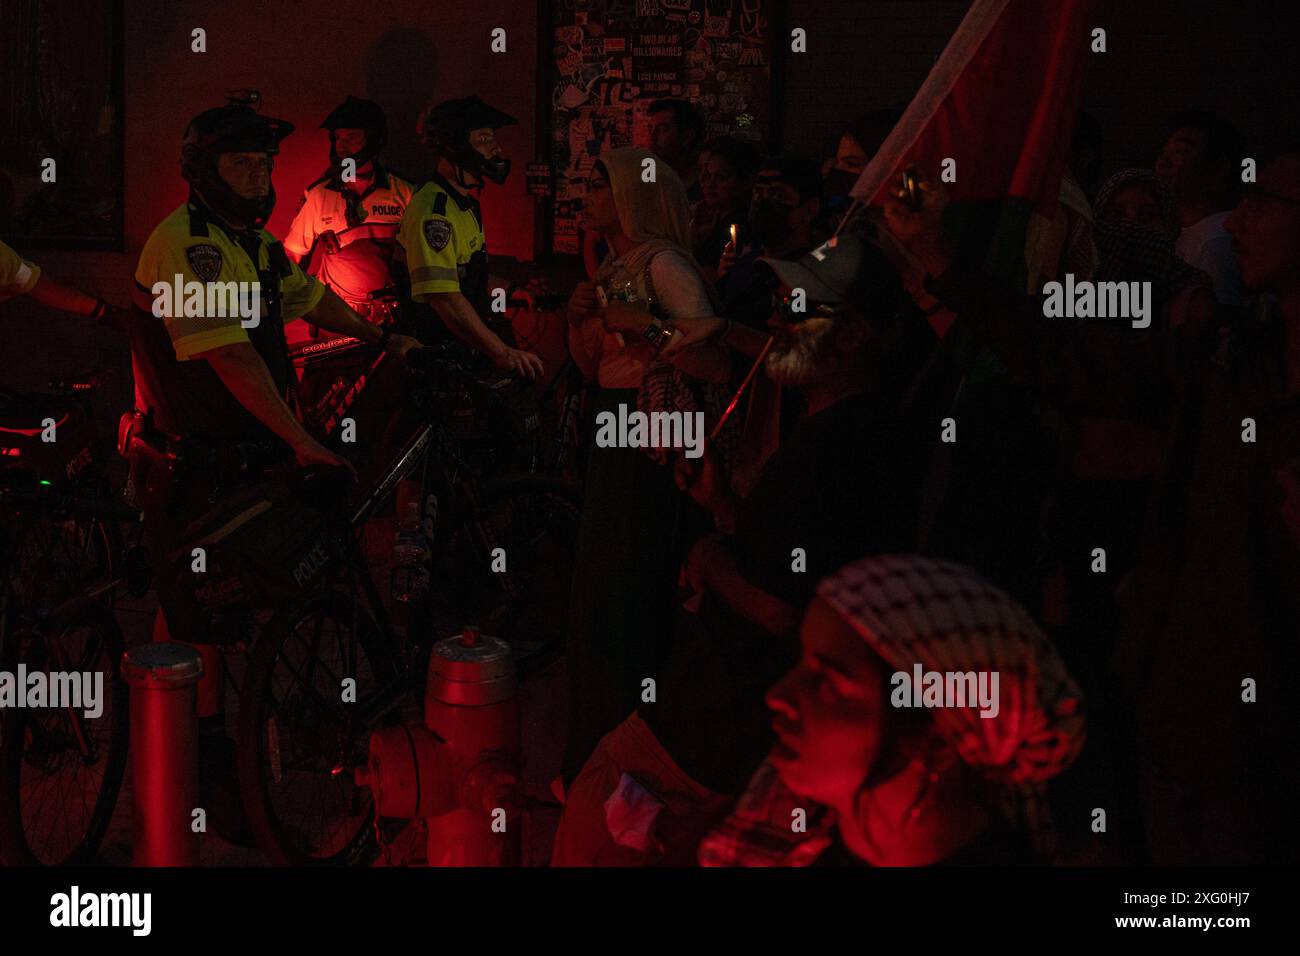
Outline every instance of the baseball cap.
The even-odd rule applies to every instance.
[[[899,273],[877,244],[855,235],[835,236],[799,259],[794,261],[762,256],[759,260],[773,271],[780,283],[793,289],[803,289],[810,302],[827,305],[856,304],[874,314],[892,315],[900,309],[906,297]]]

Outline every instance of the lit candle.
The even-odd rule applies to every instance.
[[[730,226],[730,235],[731,243],[734,247],[737,242],[737,224],[733,223]]]

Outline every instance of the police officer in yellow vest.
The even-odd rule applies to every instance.
[[[169,434],[220,443],[281,442],[301,465],[318,464],[348,467],[346,461],[323,447],[303,429],[286,400],[290,374],[282,323],[299,316],[328,330],[355,337],[401,355],[419,343],[370,326],[333,294],[287,258],[280,243],[264,227],[276,202],[271,175],[280,141],[294,129],[290,123],[260,115],[252,106],[257,94],[202,113],[188,125],[182,152],[182,175],[190,184],[190,197],[157,227],[146,242],[135,275],[136,326],[132,340],[139,396],[153,412],[156,426]],[[159,300],[160,282],[170,289],[179,279],[185,284],[260,283],[258,316],[178,313]]]
[[[203,633],[193,604],[185,595],[168,562],[180,529],[257,473],[258,466],[292,457],[299,465],[352,466],[324,447],[302,427],[286,399],[292,377],[282,323],[296,317],[383,348],[398,358],[420,343],[368,324],[330,291],[290,261],[279,242],[264,228],[276,201],[270,177],[280,141],[294,129],[290,123],[260,115],[253,107],[255,92],[195,116],[183,137],[181,174],[190,184],[189,199],[159,224],[144,245],[135,274],[134,313],[128,325],[137,390],[137,410],[150,415],[158,441],[189,452],[198,463],[178,473],[156,467],[150,471],[150,496],[143,502],[145,541],[156,570],[160,609],[154,636],[202,644],[217,637]],[[212,734],[220,741],[220,655],[205,647],[205,675],[199,691],[200,718],[211,718]]]
[[[518,123],[516,119],[486,104],[477,95],[436,104],[421,116],[419,128],[423,142],[439,156],[436,172],[412,199],[402,219],[398,240],[404,251],[413,300],[429,305],[449,331],[490,359],[498,367],[531,379],[543,374],[542,361],[536,354],[515,348],[507,325],[491,326],[487,251],[480,205],[475,195],[488,180],[500,186],[509,174],[510,162],[495,139],[495,130]]]

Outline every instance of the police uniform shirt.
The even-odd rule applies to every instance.
[[[488,314],[488,292],[487,253],[479,202],[471,196],[463,196],[440,175],[435,175],[415,194],[402,219],[398,240],[404,251],[413,298],[425,303],[433,293],[461,292],[481,316]]]
[[[6,244],[0,241],[0,302],[30,292],[38,282],[40,275],[39,266],[25,260]]]
[[[139,408],[156,410],[158,427],[170,432],[258,440],[270,434],[227,390],[207,361],[195,361],[213,350],[239,343],[251,343],[267,363],[280,388],[287,387],[289,372],[282,331],[269,325],[267,296],[275,291],[262,286],[258,327],[245,328],[240,314],[188,316],[181,314],[154,318],[154,283],[165,282],[170,290],[179,275],[181,283],[259,283],[259,270],[268,273],[275,269],[270,249],[277,241],[267,230],[259,230],[256,266],[247,251],[213,219],[186,202],[155,227],[142,251],[136,271],[133,304],[145,314],[134,316],[131,332]],[[324,287],[281,254],[279,292],[281,323],[312,311],[324,295]]]
[[[337,253],[327,254],[318,249],[314,258],[318,264],[313,273],[350,305],[364,304],[371,293],[392,285],[390,266],[402,217],[416,189],[411,183],[376,166],[374,181],[366,191],[354,201],[353,224],[349,224],[348,198],[344,193],[344,184],[336,177],[315,185],[304,193],[303,200],[284,240],[285,250],[296,259],[302,259],[313,247],[322,233],[332,231],[337,237],[340,248]]]

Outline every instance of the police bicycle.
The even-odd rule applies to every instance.
[[[24,572],[24,543],[33,524],[102,529],[133,517],[131,509],[81,489],[62,490],[30,468],[0,471],[0,664],[0,672],[12,679],[13,700],[0,707],[0,856],[7,865],[83,864],[92,861],[109,826],[123,778],[129,740],[128,693],[119,668],[125,648],[123,636],[109,605],[86,594],[69,596],[53,607],[43,598],[71,593],[60,574],[34,578]],[[48,697],[55,686],[72,687],[56,674],[99,685],[94,714],[85,698],[57,702]],[[44,684],[46,699],[20,701],[38,684]]]
[[[335,513],[337,551],[343,560],[324,586],[276,612],[251,650],[240,697],[238,753],[242,801],[259,846],[275,864],[352,864],[370,857],[384,831],[375,823],[373,794],[354,782],[354,770],[366,765],[370,732],[403,719],[402,707],[418,703],[432,645],[470,623],[513,644],[524,677],[556,658],[562,649],[579,506],[573,490],[554,477],[532,473],[485,479],[470,461],[447,410],[491,400],[483,383],[447,349],[432,348],[407,354],[413,373],[406,393],[421,423],[343,513]],[[368,564],[362,540],[368,521],[394,496],[400,482],[414,476],[420,485],[419,508],[429,553],[391,573],[395,610],[408,621],[404,633],[388,610]]]
[[[73,515],[30,508],[12,519],[18,524],[11,529],[10,546],[14,548],[14,601],[50,608],[77,594],[100,597],[112,605],[122,582],[138,597],[148,590],[148,562],[141,547],[139,512],[120,509],[82,509]],[[92,400],[108,380],[108,373],[96,371],[48,381],[48,392],[20,392],[0,386],[0,470],[22,469],[34,474],[43,487],[73,493],[83,499],[112,500],[107,464],[115,457],[111,441],[101,436],[94,420]]]

